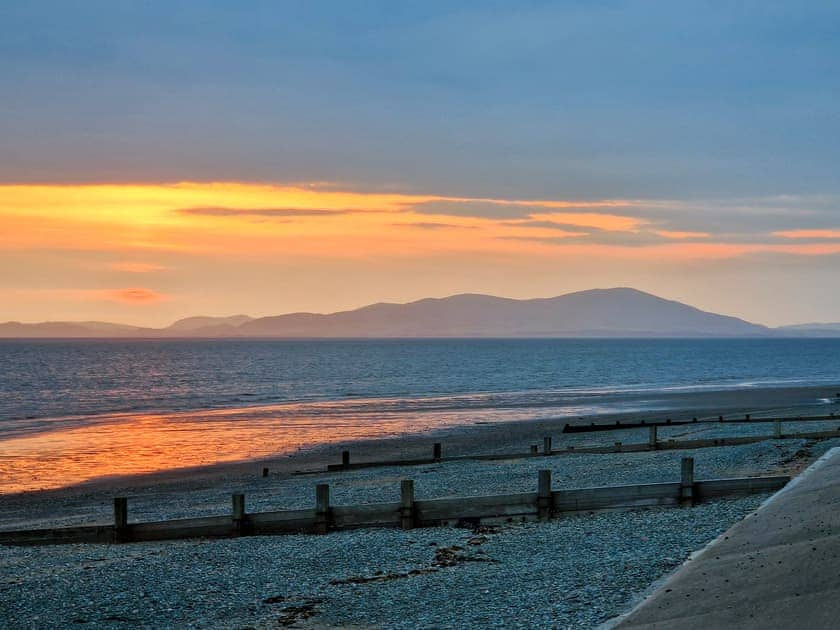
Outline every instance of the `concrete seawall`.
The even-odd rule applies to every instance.
[[[654,592],[627,615],[609,625],[620,629],[705,628],[837,628],[840,618],[840,448],[833,448],[761,506],[758,510],[723,534],[663,582]]]

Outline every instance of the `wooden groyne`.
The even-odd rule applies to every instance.
[[[695,417],[689,420],[673,420],[669,419],[657,421],[649,421],[643,420],[632,422],[626,422],[616,421],[612,423],[564,424],[563,434],[622,430],[655,426],[664,427],[703,424],[739,424],[762,423],[792,422],[829,421],[840,421],[840,416],[836,416],[833,412],[827,415],[810,416],[761,417],[756,418],[747,413],[742,416],[728,417],[721,415],[716,418],[699,418]]]
[[[485,523],[514,522],[548,519],[573,512],[647,507],[687,505],[724,496],[771,492],[780,489],[790,480],[790,476],[772,476],[695,481],[693,458],[682,458],[679,481],[660,483],[552,490],[550,470],[538,471],[537,491],[502,495],[416,499],[413,480],[401,480],[400,501],[357,505],[331,505],[329,484],[318,484],[315,489],[315,503],[313,508],[253,513],[247,512],[244,494],[232,494],[232,510],[226,515],[130,524],[127,498],[114,499],[114,524],[0,532],[0,544],[15,545],[134,542],[297,533],[325,533],[330,531],[366,527],[387,527],[407,529],[437,526],[473,526]]]
[[[808,432],[783,433],[782,419],[774,419],[774,433],[769,435],[736,436],[688,440],[660,439],[658,429],[661,425],[641,425],[648,430],[648,441],[631,443],[615,442],[610,445],[589,446],[581,447],[570,446],[563,449],[553,449],[551,436],[544,437],[541,445],[531,445],[527,452],[518,451],[505,453],[460,455],[443,457],[442,443],[434,443],[431,457],[352,462],[349,449],[341,452],[341,463],[327,465],[326,472],[335,472],[380,467],[396,467],[434,464],[442,462],[465,461],[493,461],[579,454],[600,454],[645,452],[655,450],[686,450],[750,444],[773,439],[827,439],[840,437],[840,428],[832,430]],[[293,475],[304,475],[323,474],[324,470],[295,471]],[[840,421],[840,417],[833,417],[834,420]]]

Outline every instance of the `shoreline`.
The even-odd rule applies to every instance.
[[[349,450],[353,462],[428,457],[434,442],[442,442],[444,457],[449,456],[519,451],[526,452],[531,444],[541,443],[543,436],[552,436],[555,448],[571,445],[611,444],[618,440],[644,442],[647,438],[646,430],[630,429],[589,434],[561,434],[565,423],[624,420],[641,417],[657,420],[750,413],[755,416],[785,413],[792,415],[815,415],[835,409],[836,405],[817,402],[835,393],[835,387],[784,388],[783,389],[671,394],[680,408],[643,413],[625,412],[567,418],[521,420],[474,424],[461,424],[421,432],[369,439],[345,440],[313,445],[295,452],[198,467],[170,469],[146,474],[115,477],[102,477],[65,487],[0,495],[0,528],[11,529],[39,523],[57,506],[70,504],[69,518],[83,506],[98,506],[99,513],[113,496],[158,497],[164,502],[173,496],[194,496],[200,504],[209,496],[218,497],[218,505],[226,505],[230,491],[258,490],[272,483],[290,480],[297,471],[310,471],[326,476],[327,464],[339,463],[341,450]],[[719,425],[713,423],[697,427],[677,426],[668,429],[674,437],[699,431],[737,431],[743,433],[770,434],[769,426]],[[269,479],[261,479],[262,467],[269,468]],[[32,518],[21,518],[21,514],[29,514]],[[305,476],[300,483],[308,484]]]

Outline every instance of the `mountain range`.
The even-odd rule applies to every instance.
[[[733,317],[717,314],[630,288],[613,288],[582,291],[554,297],[522,300],[475,294],[464,294],[441,298],[428,298],[404,304],[378,303],[357,309],[328,314],[296,313],[257,318],[241,315],[226,317],[191,317],[179,320],[165,328],[151,328],[92,321],[80,322],[0,323],[0,338],[230,338],[410,338],[501,337],[704,337],[771,336],[840,336],[840,323],[808,324],[771,328]]]

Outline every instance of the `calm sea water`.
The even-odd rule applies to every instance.
[[[816,384],[840,382],[840,339],[560,340],[197,341],[101,340],[0,342],[0,426],[20,420],[133,411],[170,411],[269,404],[288,402],[369,400],[387,410],[486,407],[556,407],[566,400],[575,404],[607,393],[641,389],[762,387],[783,384]]]

